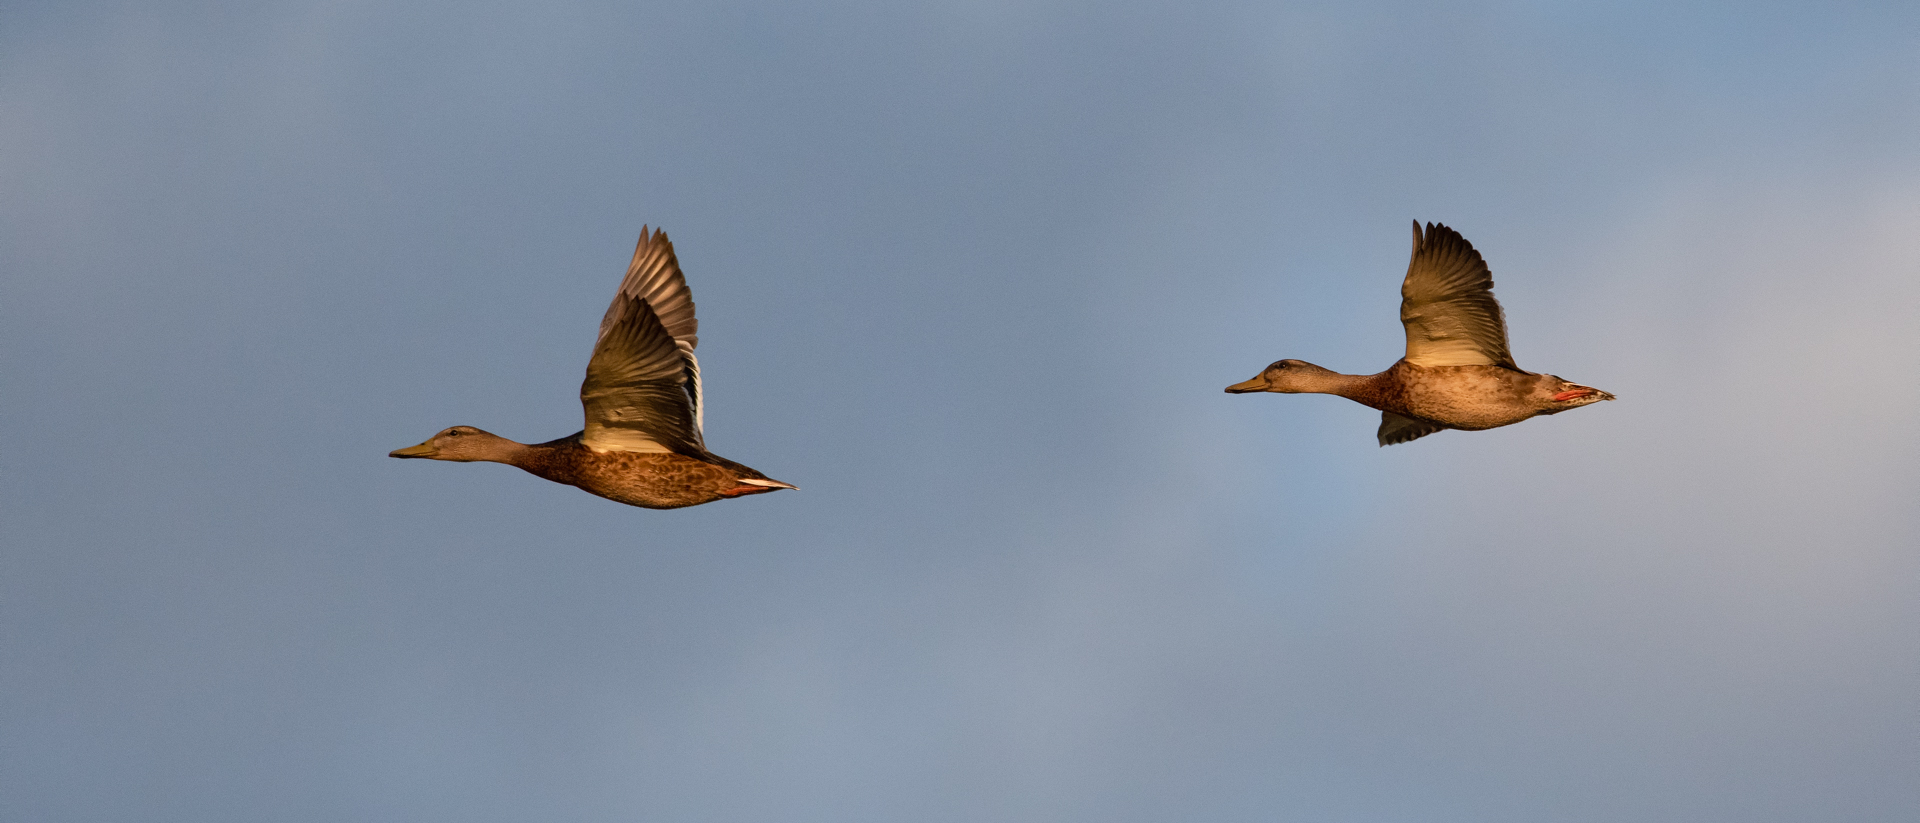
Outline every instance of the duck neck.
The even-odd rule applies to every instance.
[[[1338,381],[1334,388],[1326,393],[1334,394],[1373,408],[1382,408],[1382,403],[1388,393],[1388,381],[1384,373],[1369,375],[1356,375],[1336,374]]]
[[[1364,402],[1374,394],[1374,383],[1380,375],[1350,375],[1318,367],[1303,369],[1288,377],[1288,390],[1302,393],[1324,393]]]
[[[559,482],[571,484],[576,465],[576,460],[584,450],[578,439],[580,434],[539,444],[523,444],[512,441],[504,441],[511,446],[502,449],[499,459],[494,461],[515,466],[538,476]]]
[[[531,460],[537,447],[489,434],[486,439],[472,444],[467,455],[468,459],[478,462],[495,462],[525,468],[524,464]]]

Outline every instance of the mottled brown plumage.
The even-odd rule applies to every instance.
[[[694,307],[671,245],[663,232],[643,230],[629,269],[603,321],[581,392],[587,427],[570,437],[539,444],[523,444],[468,426],[449,427],[422,444],[390,452],[391,457],[435,459],[458,462],[498,462],[629,505],[665,510],[794,487],[707,451],[702,435],[702,399]]]
[[[1401,316],[1407,337],[1407,355],[1387,370],[1373,375],[1344,375],[1299,360],[1282,360],[1269,365],[1258,377],[1226,388],[1227,392],[1327,393],[1345,397],[1383,412],[1377,438],[1382,446],[1410,441],[1442,429],[1485,430],[1614,398],[1611,394],[1553,376],[1519,370],[1508,349],[1504,317],[1491,291],[1494,282],[1483,259],[1462,236],[1443,225],[1429,224],[1424,234],[1416,221],[1412,259],[1403,287]]]

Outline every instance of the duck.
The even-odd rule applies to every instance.
[[[1382,412],[1377,438],[1381,447],[1408,442],[1447,429],[1479,432],[1614,399],[1613,394],[1552,375],[1532,373],[1518,368],[1510,352],[1504,314],[1492,291],[1493,279],[1484,258],[1460,233],[1442,224],[1413,222],[1411,262],[1402,287],[1401,319],[1406,335],[1406,355],[1385,371],[1370,375],[1348,375],[1292,358],[1271,363],[1255,378],[1226,387],[1226,393],[1322,393],[1344,397]]]
[[[662,230],[643,228],[625,277],[602,320],[580,393],[586,419],[582,432],[544,443],[525,444],[465,424],[444,429],[423,443],[389,452],[394,458],[503,463],[616,502],[649,509],[674,509],[797,487],[710,452],[704,442],[701,372],[694,351],[698,344],[696,310],[670,240]]]

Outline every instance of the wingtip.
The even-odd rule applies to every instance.
[[[629,265],[629,274],[644,258],[645,253],[649,243],[649,227],[644,224],[638,238],[632,259]]]

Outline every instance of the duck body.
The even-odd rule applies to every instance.
[[[1538,415],[1550,414],[1612,397],[1592,389],[1591,396],[1578,391],[1585,388],[1556,377],[1493,366],[1416,366],[1402,359],[1386,371],[1371,375],[1342,375],[1299,361],[1281,361],[1279,370],[1310,368],[1341,379],[1324,388],[1301,389],[1273,388],[1288,383],[1266,375],[1228,389],[1232,393],[1273,390],[1283,393],[1327,393],[1344,397],[1381,411],[1435,424],[1443,428],[1476,431],[1514,424]],[[1576,396],[1559,400],[1555,396],[1571,392]]]
[[[592,494],[629,505],[653,509],[674,509],[793,487],[769,479],[757,471],[713,455],[703,459],[671,453],[595,452],[576,441],[549,453],[551,462],[528,470],[551,481],[573,485]]]
[[[1408,355],[1383,372],[1371,375],[1346,375],[1299,360],[1276,361],[1253,379],[1227,387],[1226,392],[1326,393],[1345,397],[1383,412],[1378,438],[1382,446],[1405,442],[1445,429],[1476,431],[1500,427],[1614,398],[1611,394],[1554,376],[1519,370],[1508,351],[1504,317],[1491,292],[1492,278],[1481,256],[1457,233],[1443,225],[1429,224],[1425,233],[1414,223],[1414,254],[1403,289],[1402,320],[1407,332]]]
[[[694,307],[671,245],[663,232],[643,230],[627,275],[604,319],[581,392],[587,428],[563,439],[527,445],[469,426],[451,426],[421,444],[389,452],[391,457],[432,459],[456,462],[498,462],[623,504],[652,509],[673,509],[794,487],[708,451],[703,441],[701,372],[693,353],[698,341]]]

